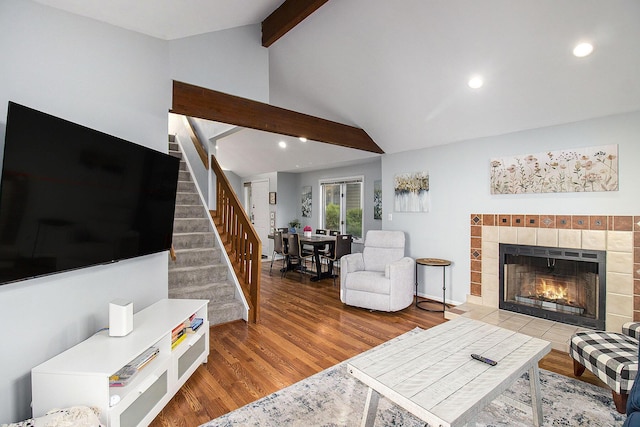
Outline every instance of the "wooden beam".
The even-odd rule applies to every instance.
[[[278,107],[252,100],[181,82],[173,81],[173,97],[171,113],[194,117],[295,137],[305,137],[310,140],[381,154],[385,153],[369,136],[364,130],[354,127]]]
[[[262,21],[262,45],[267,48],[274,43],[285,34],[327,2],[329,0],[285,0],[279,7],[266,18]]]

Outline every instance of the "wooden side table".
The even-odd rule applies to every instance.
[[[418,258],[415,262],[415,285],[416,307],[431,312],[445,312],[447,306],[446,301],[446,291],[445,272],[447,266],[451,265],[451,261],[437,258]],[[442,267],[442,283],[443,297],[442,301],[443,309],[431,309],[420,306],[420,304],[428,302],[431,303],[438,302],[428,299],[419,299],[417,292],[418,288],[418,265]]]

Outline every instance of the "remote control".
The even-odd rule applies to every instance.
[[[471,354],[471,357],[482,362],[490,365],[493,366],[497,365],[497,362],[493,360],[487,358],[477,354]]]

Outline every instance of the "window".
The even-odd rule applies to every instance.
[[[336,230],[343,234],[351,234],[354,239],[361,239],[363,235],[362,210],[363,190],[363,177],[356,177],[354,178],[346,178],[322,181],[320,183],[322,197],[321,224],[322,228],[330,230]]]

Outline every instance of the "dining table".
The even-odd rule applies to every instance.
[[[321,265],[320,252],[326,245],[330,246],[329,250],[333,250],[335,243],[337,237],[329,235],[314,234],[305,236],[306,235],[298,233],[299,239],[301,245],[312,246],[316,268],[315,274],[309,279],[312,281],[318,281],[327,278],[333,278],[333,260],[329,260],[328,271],[322,271]],[[289,233],[283,233],[283,238],[285,245],[288,239]],[[269,234],[268,238],[273,238],[273,234]]]

